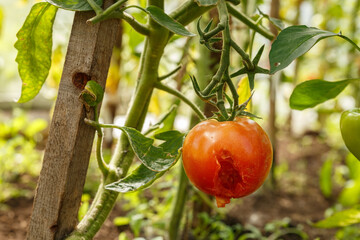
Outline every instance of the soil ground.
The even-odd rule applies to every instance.
[[[244,225],[248,223],[261,228],[267,223],[276,220],[280,220],[286,217],[291,219],[291,225],[295,225],[301,224],[308,235],[310,239],[330,240],[334,239],[335,230],[328,230],[312,228],[308,223],[317,221],[323,219],[325,210],[333,205],[336,201],[336,193],[329,199],[324,198],[319,189],[318,173],[323,161],[323,157],[330,148],[313,136],[307,136],[304,138],[300,138],[292,140],[284,139],[279,141],[280,150],[278,154],[278,165],[283,164],[286,168],[278,182],[275,190],[267,186],[257,193],[239,200],[235,200],[230,206],[230,210],[227,216],[228,221],[233,223],[238,222]],[[0,239],[15,240],[21,240],[25,239],[26,231],[32,208],[32,199],[24,198],[18,198],[7,201],[0,209]],[[96,240],[113,240],[118,239],[119,234],[119,230],[111,221],[121,212],[119,207],[116,206],[110,217],[94,239]]]

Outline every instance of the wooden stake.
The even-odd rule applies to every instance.
[[[85,109],[78,97],[87,80],[94,80],[104,87],[105,86],[111,55],[120,23],[116,20],[109,20],[93,25],[85,22],[93,16],[93,12],[76,12],[68,47],[57,99],[50,129],[50,133],[46,148],[42,167],[35,196],[32,215],[27,236],[28,240],[45,240],[62,239],[75,228],[89,161],[94,137],[94,129],[84,123]],[[105,1],[107,5],[113,1]]]

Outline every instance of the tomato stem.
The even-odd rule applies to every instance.
[[[155,88],[162,90],[171,94],[177,97],[185,103],[192,108],[192,110],[196,113],[200,120],[205,120],[206,118],[206,117],[198,107],[188,98],[179,91],[168,86],[160,82],[156,82],[155,84]]]

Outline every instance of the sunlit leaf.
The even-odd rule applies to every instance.
[[[353,208],[334,213],[333,215],[329,217],[314,224],[313,226],[320,228],[328,228],[345,227],[354,224],[360,223],[360,209],[359,207],[357,208]]]
[[[18,102],[27,102],[36,96],[40,90],[48,75],[51,64],[52,42],[52,30],[55,17],[58,8],[48,3],[40,2],[33,6],[22,27],[17,34],[18,41],[15,43],[15,47],[18,51],[16,59],[18,66],[19,74],[23,82],[21,96]]]
[[[176,21],[165,13],[163,10],[155,6],[150,6],[146,8],[146,10],[152,19],[162,26],[166,28],[170,31],[175,33],[179,35],[191,37],[196,35],[192,33],[187,30],[183,25]]]
[[[317,105],[330,99],[335,98],[338,94],[342,92],[349,83],[356,79],[351,79],[333,82],[331,82],[315,79],[317,80],[310,80],[302,83],[296,86],[293,92],[290,97],[290,108],[298,110],[303,110],[307,108],[311,108]]]
[[[245,102],[249,99],[251,95],[251,91],[248,77],[247,76],[243,76],[245,77],[241,78],[238,84],[237,92],[239,96],[239,103],[241,104]],[[251,100],[250,100],[246,108],[248,112],[251,112]]]
[[[200,6],[207,6],[216,5],[218,1],[219,0],[195,0],[196,3]]]
[[[57,7],[69,10],[78,11],[88,11],[93,10],[86,0],[45,0],[48,2]],[[93,0],[100,6],[102,6],[103,2],[103,0]]]
[[[308,51],[319,41],[326,38],[339,35],[332,32],[326,31],[311,27],[302,25],[298,26],[293,26],[286,28],[282,31],[280,33],[274,42],[273,42],[269,56],[270,62],[270,73],[272,74],[286,67],[294,60]]]

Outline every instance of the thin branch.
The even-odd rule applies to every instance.
[[[169,77],[174,74],[181,69],[182,66],[180,64],[179,66],[170,72],[162,76],[160,76],[159,75],[158,80],[161,81]]]
[[[131,15],[125,12],[114,12],[113,15],[113,17],[119,18],[124,20],[125,21],[130,25],[131,25],[134,30],[141,34],[146,36],[150,35],[150,30],[147,25],[143,24],[139,22]]]
[[[196,113],[200,120],[205,120],[206,118],[206,117],[198,107],[190,100],[179,91],[163,84],[161,82],[157,82],[156,84],[155,82],[155,88],[162,90],[171,94],[177,97],[193,109],[194,112]]]
[[[243,13],[239,11],[229,4],[227,4],[228,10],[229,13],[237,19],[241,21],[249,27],[260,34],[266,38],[270,40],[273,40],[275,37],[270,31],[261,26],[258,26],[256,22],[247,16]]]

